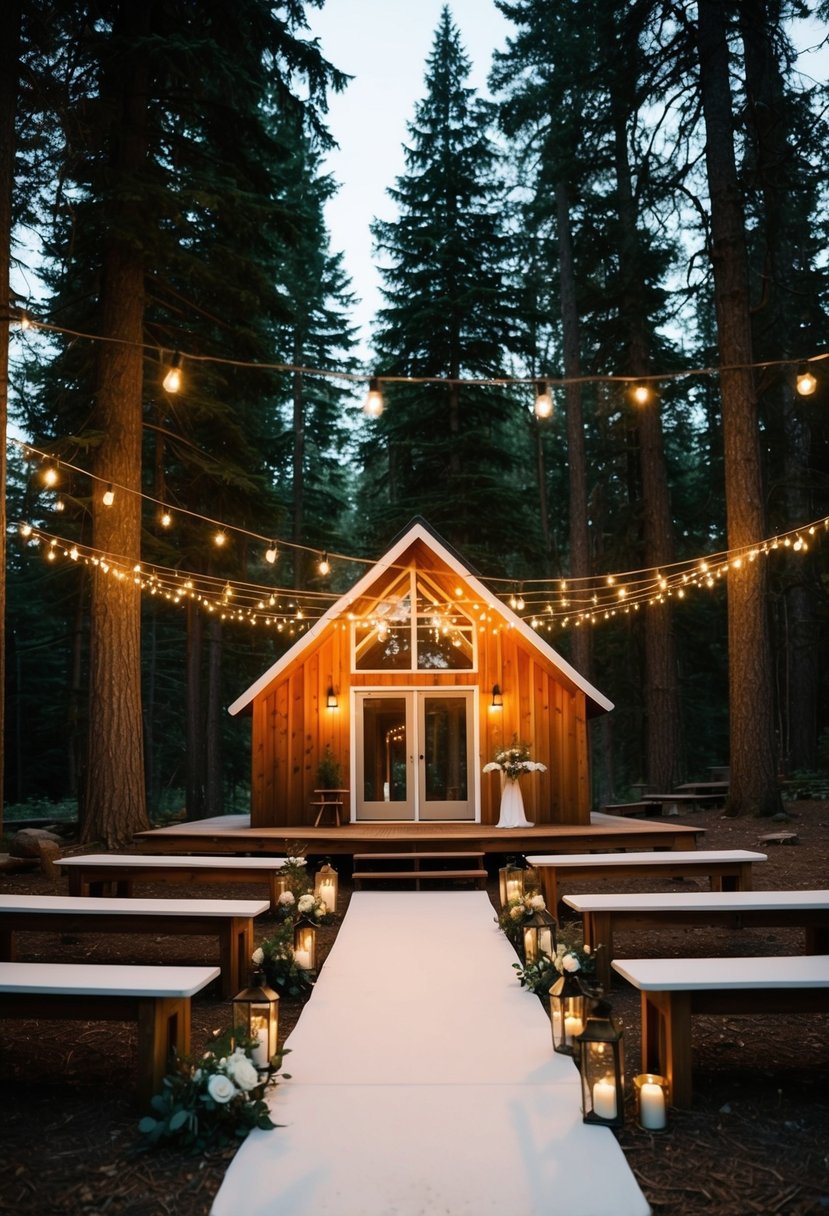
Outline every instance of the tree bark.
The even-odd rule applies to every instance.
[[[107,65],[104,88],[113,109],[111,161],[116,186],[109,204],[111,222],[104,239],[101,297],[101,332],[106,340],[98,344],[95,416],[102,438],[95,465],[98,478],[92,493],[93,546],[102,559],[93,567],[91,582],[90,708],[82,840],[101,840],[108,849],[131,844],[135,832],[149,827],[145,798],[141,698],[141,593],[131,577],[116,577],[105,559],[114,555],[129,569],[140,560],[144,286],[144,254],[125,234],[140,205],[135,197],[135,178],[146,164],[147,74],[146,52],[132,44],[130,52]],[[116,33],[134,41],[148,32],[151,5],[133,5],[124,0],[116,18]],[[103,506],[102,493],[108,482],[116,489],[112,507]]]
[[[205,778],[204,733],[202,727],[201,700],[201,660],[202,614],[198,605],[188,600],[187,607],[186,696],[185,719],[186,747],[186,775],[185,798],[186,816],[189,821],[205,817]]]
[[[223,814],[224,806],[222,771],[222,709],[221,686],[222,651],[222,629],[221,622],[215,615],[210,617],[208,624],[208,668],[206,736],[206,812],[209,818]]]
[[[728,575],[728,624],[730,748],[730,786],[727,813],[769,815],[781,809],[774,741],[773,686],[766,595],[766,572],[763,560],[750,560],[749,551],[764,536],[764,512],[757,401],[753,373],[747,261],[744,220],[735,163],[732,106],[724,9],[721,0],[698,0],[698,46],[701,97],[706,135],[706,159],[711,211],[711,250],[720,356],[728,548],[732,555]]]
[[[0,42],[0,286],[3,292],[2,310],[8,312],[11,295],[10,277],[11,259],[12,199],[14,173],[14,130],[18,85],[18,62],[21,31],[22,0],[10,0],[4,7],[2,38]],[[9,322],[4,318],[0,325],[0,832],[3,823],[5,751],[5,625],[6,603],[6,457],[9,369]]]

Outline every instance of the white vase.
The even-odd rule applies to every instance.
[[[519,781],[505,778],[503,784],[500,808],[500,815],[497,828],[516,828],[533,826],[531,822],[527,820],[524,812],[523,799]]]

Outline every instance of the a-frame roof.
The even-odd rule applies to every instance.
[[[229,707],[229,714],[237,715],[248,707],[279,675],[281,671],[296,661],[303,651],[311,649],[330,624],[347,612],[358,598],[369,593],[386,570],[394,567],[415,542],[419,541],[469,586],[472,591],[551,664],[564,678],[587,696],[590,713],[613,710],[613,704],[593,686],[513,611],[494,596],[448,544],[440,538],[424,520],[417,518],[394,541],[390,549],[342,596],[321,616],[310,630],[299,639],[243,693]]]

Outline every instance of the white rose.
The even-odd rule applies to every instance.
[[[523,906],[519,905],[514,907],[510,911],[510,917],[515,921],[523,920],[524,914]]]
[[[297,906],[300,913],[307,913],[313,909],[315,903],[314,896],[310,894],[301,895]]]
[[[592,947],[588,944],[583,945],[583,952],[587,955],[591,955]]]
[[[574,955],[569,953],[564,955],[562,962],[564,970],[571,973],[577,972],[580,968],[580,963],[578,958]]]
[[[295,904],[295,895],[290,891],[283,891],[278,898],[278,902],[280,905],[289,906]]]
[[[259,947],[252,953],[251,959],[254,965],[258,967],[264,963],[264,953],[261,947]]]
[[[239,1089],[246,1091],[253,1089],[259,1082],[257,1070],[245,1053],[241,1049],[237,1049],[232,1058],[228,1061],[227,1070],[228,1074]]]
[[[216,1073],[210,1077],[207,1087],[210,1096],[216,1103],[226,1104],[235,1096],[238,1091],[232,1080],[227,1076],[221,1073]]]
[[[530,899],[530,906],[535,910],[542,910],[546,908],[546,904],[543,895],[537,894]]]

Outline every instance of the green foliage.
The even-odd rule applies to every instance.
[[[294,958],[293,947],[294,921],[291,919],[283,921],[268,939],[264,940],[254,953],[252,963],[264,971],[268,985],[280,995],[290,998],[304,1000],[309,997],[314,983],[313,973],[297,965]]]
[[[264,1076],[258,1072],[251,1059],[252,1041],[237,1036],[232,1029],[215,1037],[200,1059],[177,1057],[170,1072],[164,1077],[161,1091],[151,1099],[152,1114],[141,1118],[138,1130],[145,1139],[143,1147],[149,1149],[168,1143],[194,1154],[241,1141],[254,1129],[269,1130],[279,1126],[272,1121],[265,1097],[267,1090],[275,1084],[282,1057],[277,1058]]]
[[[335,789],[340,788],[341,780],[341,766],[334,756],[330,744],[326,744],[323,754],[320,759],[317,771],[317,780],[320,789]]]
[[[559,973],[553,964],[552,960],[545,955],[541,955],[537,962],[531,963],[525,966],[519,963],[514,963],[513,967],[516,971],[521,986],[526,988],[530,992],[542,997],[547,995],[551,986],[559,977]]]

